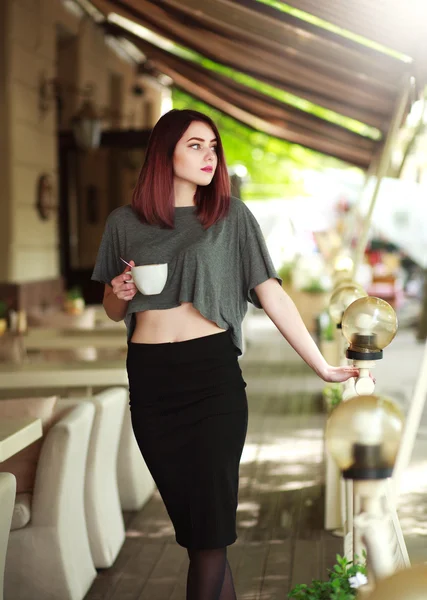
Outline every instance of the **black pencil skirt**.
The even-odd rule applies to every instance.
[[[236,540],[236,515],[238,496],[239,465],[246,435],[248,414],[245,386],[234,345],[229,331],[177,343],[145,344],[129,342],[127,364],[130,389],[130,405],[133,430],[141,452],[158,488],[174,527],[178,544],[190,549],[209,549],[225,547]]]

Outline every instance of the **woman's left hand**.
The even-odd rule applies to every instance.
[[[355,367],[351,366],[341,366],[337,367],[335,366],[327,365],[326,369],[321,375],[322,379],[327,382],[333,382],[338,383],[346,381],[350,378],[359,376],[359,369]]]

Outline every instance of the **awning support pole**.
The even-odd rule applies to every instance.
[[[397,100],[392,120],[380,157],[376,174],[376,181],[370,203],[369,209],[363,221],[362,229],[354,255],[354,259],[353,278],[354,278],[363,259],[367,243],[373,213],[381,184],[389,166],[392,150],[408,103],[410,91],[414,81],[413,77],[407,75],[404,79],[402,87],[402,91]]]

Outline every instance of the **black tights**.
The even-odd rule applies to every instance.
[[[187,550],[189,556],[190,562],[187,581],[187,600],[236,600],[236,596],[233,581],[231,570],[227,558],[227,548],[219,548],[221,549],[203,550]]]

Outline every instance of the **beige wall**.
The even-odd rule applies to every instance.
[[[57,212],[47,221],[40,220],[35,209],[37,182],[42,173],[52,176],[56,186],[58,176],[57,153],[57,119],[55,102],[52,97],[48,111],[41,113],[39,106],[39,86],[43,77],[50,79],[57,77],[69,88],[74,85],[80,89],[90,83],[94,85],[94,102],[98,108],[106,109],[111,105],[117,109],[121,103],[122,119],[114,118],[105,111],[105,124],[127,128],[151,126],[146,120],[145,103],[155,97],[153,114],[158,118],[162,90],[151,91],[141,99],[130,93],[135,80],[135,65],[118,56],[105,42],[102,32],[85,16],[82,20],[65,10],[60,0],[0,0],[0,281],[14,283],[54,278],[59,275],[59,240]],[[79,229],[81,266],[91,266],[111,203],[108,193],[110,154],[104,150],[100,150],[80,160],[81,190],[91,183],[98,185],[101,205],[101,222],[96,225],[89,225],[84,218],[84,206],[80,210]],[[81,97],[68,91],[65,96],[62,126],[67,126],[69,119],[81,102]],[[118,186],[130,197],[129,179],[134,180],[127,172]],[[126,197],[117,200],[117,205],[125,203]],[[68,35],[70,42],[69,50],[64,40]]]
[[[41,119],[38,106],[38,89],[42,72],[51,79],[55,72],[55,24],[53,7],[56,3],[50,0],[41,3],[30,0],[6,0],[10,11],[8,37],[9,62],[7,72],[7,90],[9,102],[10,142],[10,191],[8,199],[10,218],[8,281],[19,282],[56,277],[58,272],[57,247],[58,243],[56,214],[50,221],[40,221],[34,208],[38,177],[44,173],[56,178],[56,156],[55,111],[50,111]]]
[[[9,59],[8,54],[8,30],[9,18],[8,3],[0,3],[0,281],[6,281],[8,277],[9,253],[10,214],[9,210],[10,184],[10,145],[9,141],[10,131],[8,116],[9,110],[9,99],[6,74]]]

